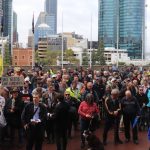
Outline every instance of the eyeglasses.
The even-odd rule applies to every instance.
[[[70,94],[65,94],[65,96],[70,96]]]
[[[143,91],[143,89],[139,89],[139,91]]]

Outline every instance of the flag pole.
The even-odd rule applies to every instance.
[[[63,39],[64,41],[63,34],[63,11],[62,13],[62,56],[61,60],[62,70],[63,68],[63,64],[64,60],[63,56],[64,54],[63,49],[64,51],[64,43]]]
[[[1,26],[1,35],[2,41],[1,45],[2,43],[1,52],[1,64],[2,62],[1,66],[2,64],[1,68],[2,66],[1,71],[1,75],[0,73],[1,77],[3,75],[4,61],[4,50],[3,37],[3,30],[4,20],[2,19],[4,19],[2,15]]]
[[[32,70],[34,68],[35,64],[35,48],[34,35],[34,13],[33,13],[32,26]]]

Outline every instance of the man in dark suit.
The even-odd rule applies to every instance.
[[[33,93],[33,102],[31,102],[28,104],[26,106],[23,111],[22,116],[22,121],[25,129],[27,133],[27,141],[26,150],[32,150],[34,143],[35,145],[35,150],[42,150],[42,146],[44,134],[44,130],[46,117],[47,115],[45,106],[43,104],[39,103],[40,98],[38,93]]]
[[[56,140],[56,142],[57,150],[66,150],[67,144],[67,132],[68,122],[69,106],[64,100],[64,99],[63,95],[59,94],[58,95],[56,98],[58,102],[56,105],[55,110],[54,108],[54,113],[52,114],[50,114],[50,116],[53,115],[52,116],[54,119],[54,129]]]
[[[13,144],[14,139],[15,135],[15,129],[19,130],[18,131],[19,140],[19,144],[22,144],[23,140],[23,130],[21,122],[21,115],[24,105],[23,100],[22,102],[20,95],[19,97],[19,92],[18,87],[17,89],[16,87],[11,90],[12,97],[6,101],[6,104],[4,109],[4,113],[6,118],[7,124],[10,129],[10,133],[11,143]]]
[[[48,90],[47,92],[43,94],[42,102],[45,106],[47,108],[47,112],[49,113],[53,113],[53,111],[57,102],[56,100],[56,96],[57,94],[54,90],[54,86],[55,85],[51,84],[48,86]],[[48,143],[54,143],[54,122],[53,118],[48,118],[46,121],[46,130],[48,141]]]

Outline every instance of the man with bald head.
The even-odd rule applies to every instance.
[[[98,94],[97,93],[93,88],[93,83],[92,82],[88,82],[86,88],[85,92],[81,95],[81,100],[84,101],[86,97],[86,95],[90,93],[91,94],[94,96],[94,102],[98,103],[99,101]]]
[[[121,100],[121,107],[123,114],[123,123],[124,121],[125,134],[126,142],[129,142],[130,140],[130,123],[132,127],[132,131],[133,141],[135,144],[138,144],[138,135],[137,126],[136,124],[134,128],[133,125],[133,123],[135,118],[139,115],[140,109],[137,99],[133,96],[129,90],[128,89],[125,93],[125,97]]]

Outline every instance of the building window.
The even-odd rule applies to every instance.
[[[32,56],[30,56],[30,59],[32,59]]]
[[[32,66],[32,62],[30,62],[30,66]]]
[[[26,56],[22,56],[22,59],[26,58],[24,57]]]
[[[17,66],[17,62],[15,62],[15,66]]]
[[[17,56],[15,56],[15,59],[17,59]]]

